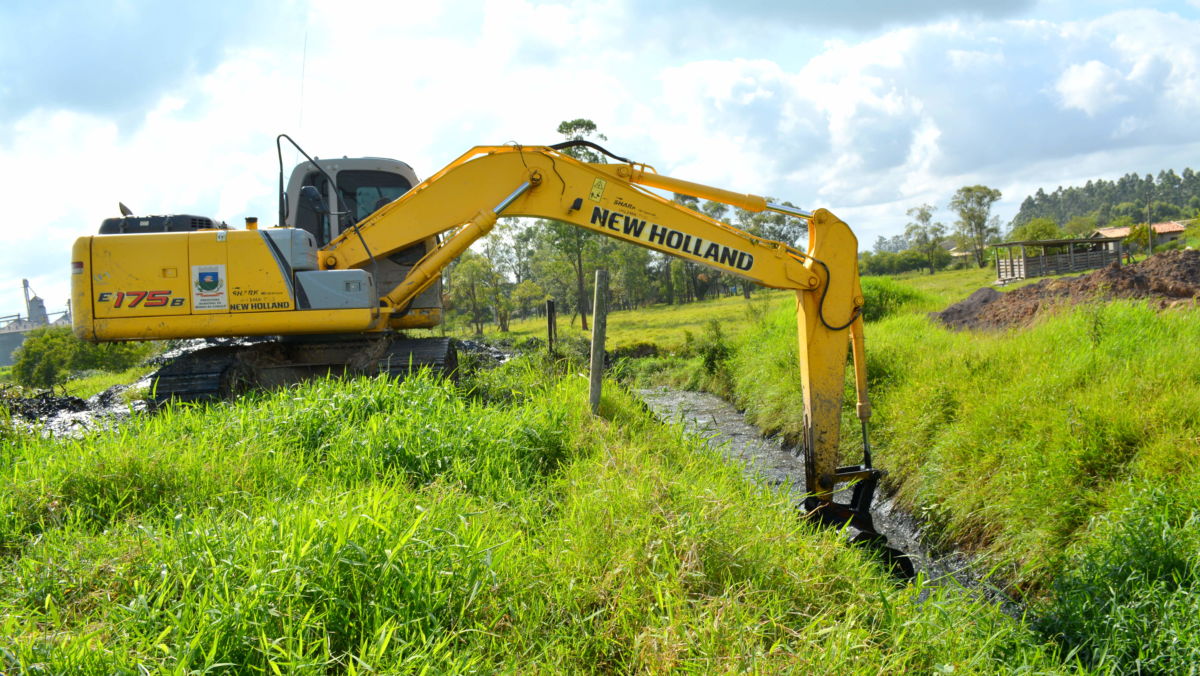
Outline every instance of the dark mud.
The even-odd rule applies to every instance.
[[[114,386],[87,399],[66,395],[58,395],[51,391],[42,391],[28,397],[7,396],[0,400],[0,406],[7,408],[16,426],[47,436],[73,436],[94,430],[111,428],[148,409],[149,405],[144,401],[128,397],[126,391],[148,388],[149,379],[145,378],[133,384]]]
[[[731,404],[713,394],[656,388],[637,392],[650,410],[664,422],[678,422],[690,431],[707,439],[708,444],[744,466],[747,474],[769,486],[794,493],[798,503],[804,491],[804,467],[802,458],[797,457],[776,438],[764,437],[758,429],[748,424],[741,413]],[[1001,590],[985,579],[979,563],[962,553],[941,551],[932,546],[921,523],[901,509],[891,498],[879,496],[871,511],[877,529],[888,539],[889,545],[907,554],[915,568],[934,584],[963,587],[999,605],[1011,615],[1018,616],[1022,608]]]
[[[453,344],[455,349],[462,353],[476,355],[477,359],[491,365],[503,364],[513,357],[514,351],[511,346],[503,345],[499,346],[488,342],[465,339],[454,339]]]
[[[1082,303],[1120,299],[1148,299],[1162,309],[1184,303],[1193,305],[1200,296],[1200,250],[1179,250],[1160,253],[1133,265],[1113,264],[1091,273],[1075,277],[1048,279],[1004,293],[986,287],[977,291],[965,300],[950,306],[941,312],[930,313],[929,317],[954,329],[995,330],[1027,325],[1043,314]]]
[[[152,383],[152,374],[130,384],[113,386],[87,399],[56,393],[52,390],[39,391],[31,396],[25,396],[15,387],[0,393],[0,405],[8,410],[17,426],[47,436],[74,436],[95,430],[113,428],[136,415],[153,410],[153,405],[142,398]],[[172,348],[149,359],[146,363],[155,366],[165,365],[178,357],[217,343],[217,341],[194,339],[175,342]],[[244,339],[233,339],[220,342],[232,343],[251,342]]]

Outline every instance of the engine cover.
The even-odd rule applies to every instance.
[[[204,229],[212,229],[217,227],[216,221],[206,217],[191,215],[166,215],[164,216],[142,216],[118,217],[105,219],[100,227],[99,234],[127,234],[177,232],[189,232]]]

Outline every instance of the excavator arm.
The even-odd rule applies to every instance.
[[[867,399],[856,238],[845,223],[823,208],[809,213],[752,195],[731,192],[660,175],[648,166],[619,158],[611,164],[581,162],[553,147],[485,146],[474,148],[319,249],[311,230],[284,227],[259,230],[249,219],[245,231],[218,227],[209,219],[185,216],[108,219],[97,236],[81,237],[72,250],[72,303],[74,331],[82,339],[95,341],[262,336],[300,336],[296,340],[243,346],[212,346],[174,362],[156,376],[160,398],[202,398],[236,388],[240,382],[275,383],[342,370],[364,372],[414,363],[419,348],[392,339],[389,330],[430,323],[413,301],[435,282],[448,264],[489,231],[501,215],[552,219],[740,276],[772,288],[794,290],[797,304],[799,373],[803,386],[805,468],[810,512],[831,523],[850,523],[873,534],[868,507],[880,472],[872,467],[865,429],[871,408]],[[755,211],[774,210],[809,220],[809,242],[806,252],[751,235],[661,197],[654,189],[674,191]],[[859,416],[864,425],[864,460],[858,465],[837,466],[846,358],[853,347]],[[371,273],[385,257],[409,270],[392,289],[374,290],[384,275]],[[422,363],[452,367],[448,340]],[[854,482],[853,498],[847,507],[831,500],[837,485]],[[314,210],[321,209],[319,192],[309,185],[307,194]],[[314,334],[344,334],[317,342]],[[367,346],[359,351],[346,334]]]
[[[551,147],[493,146],[473,149],[318,252],[322,269],[366,268],[375,257],[383,257],[439,233],[452,232],[437,248],[414,266],[404,281],[381,297],[382,313],[400,316],[411,301],[432,283],[450,262],[488,233],[501,215],[549,218],[741,276],[773,289],[794,289],[797,299],[799,370],[804,394],[806,488],[825,519],[852,524],[874,533],[867,510],[879,472],[870,465],[869,448],[865,446],[865,421],[871,414],[866,394],[861,309],[864,302],[858,276],[857,239],[845,223],[823,208],[810,213],[770,203],[762,197],[731,192],[659,175],[652,168],[636,163],[583,163]],[[759,238],[658,196],[647,188],[659,188],[738,206],[756,212],[770,209],[806,218],[809,221],[809,249],[804,253],[780,243]],[[852,342],[858,392],[858,414],[864,425],[864,460],[862,464],[839,468],[837,459],[847,353]],[[836,484],[857,481],[853,502],[848,508],[831,503]]]

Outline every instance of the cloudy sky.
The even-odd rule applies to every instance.
[[[945,205],[956,188],[981,183],[1004,192],[996,211],[1006,222],[1029,192],[1125,174],[1200,165],[1200,0],[908,0],[739,0],[598,0],[586,2],[491,0],[428,2],[283,1],[5,0],[0,6],[0,184],[4,197],[0,315],[24,311],[19,280],[26,276],[53,311],[66,305],[70,243],[91,232],[124,201],[139,214],[194,213],[238,224],[249,214],[274,224],[277,171],[273,137],[286,131],[317,156],[372,155],[404,159],[424,178],[475,144],[553,144],[558,122],[583,116],[595,120],[614,152],[654,165],[661,173],[833,210],[856,230],[863,246],[903,230],[908,207],[934,203],[940,221],[953,222]]]

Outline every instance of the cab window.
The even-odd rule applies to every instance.
[[[402,176],[387,172],[378,171],[346,170],[338,173],[337,178],[338,186],[346,207],[353,219],[346,219],[346,228],[352,223],[360,222],[376,210],[406,193],[413,186]]]

